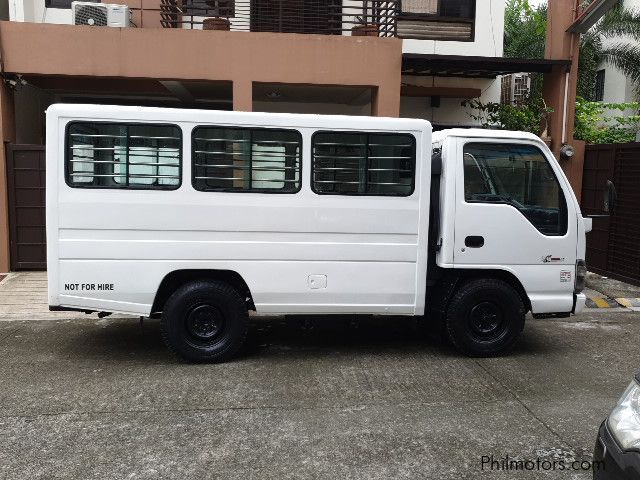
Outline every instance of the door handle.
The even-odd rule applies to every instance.
[[[484,237],[480,236],[467,236],[465,239],[465,246],[471,248],[479,248],[483,246],[484,244]]]

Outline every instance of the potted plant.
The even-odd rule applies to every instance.
[[[231,25],[230,21],[226,18],[220,16],[223,12],[227,14],[228,5],[227,7],[228,2],[224,0],[205,0],[206,5],[216,12],[218,16],[205,18],[203,21],[203,30],[207,30],[230,31]]]
[[[363,17],[356,17],[356,25],[352,26],[351,35],[354,36],[368,36],[379,37],[379,32],[378,25],[374,24],[367,23]]]

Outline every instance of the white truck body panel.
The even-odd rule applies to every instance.
[[[405,132],[415,136],[417,159],[430,159],[431,127],[427,121],[362,117],[270,114],[84,105],[53,105],[47,112],[47,199],[49,304],[149,316],[156,292],[163,278],[172,271],[184,269],[230,270],[239,273],[249,287],[258,313],[357,313],[420,314],[424,312],[429,194],[419,185],[428,185],[430,162],[417,161],[415,190],[409,197],[393,197],[316,195],[310,188],[310,148],[304,148],[302,164],[302,188],[297,194],[275,194],[196,191],[191,184],[190,132],[195,125],[223,125],[292,128],[301,132],[304,147],[309,146],[312,134],[318,130]],[[70,188],[64,179],[65,125],[72,120],[174,123],[181,128],[184,141],[181,187],[173,191],[150,191]],[[310,289],[309,276],[326,275],[327,288]],[[113,290],[85,290],[102,284],[113,285]]]

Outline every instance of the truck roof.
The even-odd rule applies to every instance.
[[[493,129],[473,128],[454,128],[438,131],[433,133],[433,141],[438,142],[447,137],[483,138],[525,139],[542,140],[536,135],[528,132],[520,131],[514,131]]]
[[[431,125],[429,121],[420,119],[361,116],[277,113],[231,111],[131,106],[83,104],[68,104],[60,103],[50,105],[46,112],[48,116],[66,118],[86,118],[94,120],[106,120],[110,119],[148,121],[160,120],[177,122],[208,123],[215,121],[223,123],[235,123],[249,125],[253,124],[258,125],[264,124],[278,126],[341,129],[365,129],[385,131],[431,131]]]

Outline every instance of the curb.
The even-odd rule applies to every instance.
[[[621,306],[627,306],[617,300],[625,300],[623,299],[613,299],[605,297],[598,297],[594,296],[592,297],[587,297],[585,306],[588,308],[596,308],[600,309],[607,308],[618,308]],[[638,306],[640,306],[640,299],[636,299],[639,301]]]
[[[634,309],[640,308],[640,298],[616,298],[615,301],[622,306],[627,308]]]

